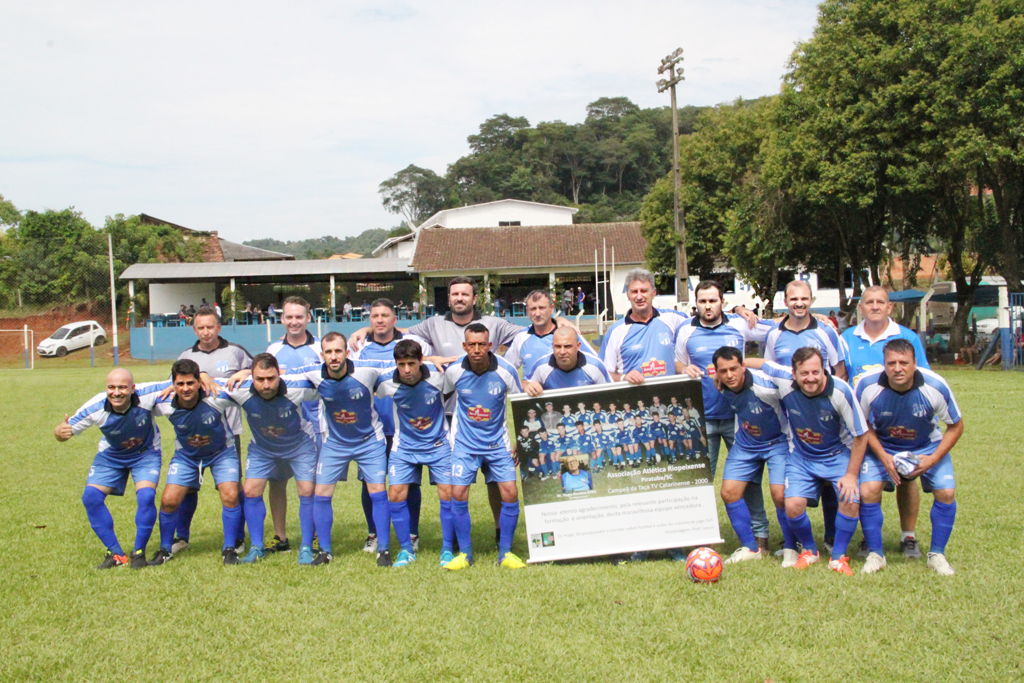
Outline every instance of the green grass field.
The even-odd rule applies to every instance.
[[[96,429],[61,445],[52,436],[52,427],[102,388],[105,369],[65,367],[62,371],[4,371],[0,507],[3,549],[0,553],[0,677],[4,680],[204,680],[727,681],[1009,681],[1024,677],[1024,565],[1020,558],[1024,374],[944,370],[960,401],[968,429],[954,455],[959,485],[959,515],[947,556],[959,574],[943,578],[898,555],[899,532],[894,497],[884,499],[889,568],[878,575],[843,578],[818,565],[803,573],[782,570],[776,560],[727,567],[720,584],[700,587],[687,581],[681,565],[662,560],[627,567],[581,562],[501,573],[494,565],[493,532],[482,486],[471,500],[478,564],[469,571],[447,575],[438,568],[437,501],[424,498],[421,561],[405,570],[380,570],[360,548],[365,533],[356,485],[340,485],[335,498],[335,563],[321,569],[298,568],[294,551],[253,566],[223,567],[220,562],[220,509],[213,487],[204,488],[193,531],[193,548],[164,568],[94,571],[103,551],[87,522],[79,497],[99,434]],[[109,500],[122,543],[131,546],[135,503],[132,496]],[[133,366],[138,381],[166,378],[168,366]],[[928,545],[930,499],[924,496],[918,537]],[[725,555],[737,542],[721,509]],[[292,489],[289,536],[298,537],[297,502]],[[525,535],[521,526],[514,550],[526,557]],[[163,421],[165,463],[172,449]],[[820,536],[820,514],[810,513]],[[773,549],[781,538],[773,522]]]

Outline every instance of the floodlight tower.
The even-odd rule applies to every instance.
[[[688,270],[685,240],[685,219],[680,208],[680,199],[681,179],[679,162],[679,132],[676,90],[676,85],[684,80],[682,67],[676,67],[683,59],[683,48],[677,48],[674,52],[662,59],[658,74],[668,73],[668,77],[657,81],[658,92],[670,91],[671,102],[673,150],[673,171],[674,227],[679,240],[675,265],[677,302],[684,304],[689,303],[689,291]]]

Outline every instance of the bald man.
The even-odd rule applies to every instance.
[[[531,396],[539,396],[546,389],[587,386],[611,382],[611,378],[603,362],[595,356],[582,352],[580,339],[575,329],[571,327],[561,327],[552,334],[552,352],[538,361],[532,374],[524,384],[524,391]]]
[[[128,564],[134,569],[147,567],[145,551],[156,520],[155,491],[161,468],[160,436],[152,414],[152,409],[162,390],[171,385],[168,381],[135,385],[132,373],[119,367],[107,374],[105,390],[88,401],[71,417],[67,415],[54,429],[55,437],[60,443],[82,433],[91,425],[98,426],[102,436],[88,475],[82,499],[91,527],[106,548],[106,556],[96,569],[107,569]],[[124,494],[129,474],[133,479],[137,501],[135,544],[130,559],[125,555],[114,530],[113,519],[105,501],[109,494],[120,496]]]

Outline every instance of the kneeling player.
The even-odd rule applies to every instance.
[[[91,425],[98,425],[102,435],[97,453],[90,468],[82,498],[91,527],[107,549],[106,556],[96,569],[106,569],[129,563],[116,537],[113,519],[104,501],[109,494],[123,495],[130,474],[134,482],[137,501],[135,545],[130,560],[132,569],[146,568],[145,550],[156,521],[155,492],[161,467],[160,435],[152,417],[152,407],[169,382],[153,383],[135,386],[131,372],[119,368],[110,372],[106,379],[106,391],[93,397],[69,419],[68,415],[53,431],[57,440],[62,442],[82,433]]]
[[[882,541],[883,517],[880,502],[883,487],[887,482],[899,486],[902,480],[921,477],[924,490],[933,492],[934,502],[931,510],[932,536],[927,566],[943,576],[955,574],[945,558],[945,548],[952,531],[956,513],[954,472],[950,452],[964,431],[964,424],[950,387],[942,377],[932,371],[917,367],[915,348],[906,339],[894,339],[884,345],[884,370],[876,370],[863,376],[857,387],[857,396],[872,429],[868,434],[868,443],[872,452],[866,456],[861,472],[861,522],[869,553],[863,569],[866,574],[886,567]],[[907,477],[900,477],[894,465],[893,455],[908,452],[920,459],[916,467]],[[939,420],[948,426],[944,433],[939,429]]]
[[[451,489],[452,462],[448,431],[444,413],[444,401],[441,391],[445,376],[423,363],[422,349],[415,340],[401,340],[394,347],[394,357],[397,367],[392,376],[379,384],[376,391],[377,398],[393,397],[395,432],[392,452],[389,461],[389,492],[391,520],[401,549],[394,562],[394,567],[405,567],[416,559],[410,528],[410,514],[407,500],[410,484],[420,484],[422,466],[428,466],[439,496],[442,543],[440,562],[442,567],[455,559],[452,551],[454,534],[452,516]],[[523,425],[529,439],[528,428]]]

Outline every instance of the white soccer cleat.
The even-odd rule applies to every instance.
[[[370,553],[376,553],[378,545],[378,539],[376,534],[369,534],[367,538],[362,549],[363,552]]]
[[[794,549],[784,548],[782,551],[783,562],[782,560],[782,568],[791,568],[795,565],[799,557],[798,551]]]
[[[874,552],[869,552],[861,573],[870,574],[875,573],[887,567],[887,562],[884,556]]]
[[[941,575],[954,575],[955,571],[949,564],[944,555],[944,554],[928,552],[927,566],[938,574]]]
[[[724,560],[724,564],[734,564],[750,560],[756,560],[763,559],[764,555],[760,550],[756,551],[752,551],[745,547],[742,546],[732,553],[728,558]]]

